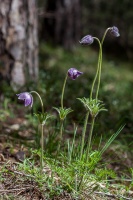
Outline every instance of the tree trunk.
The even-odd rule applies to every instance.
[[[69,0],[65,0],[61,1],[62,0],[57,0],[56,11],[56,17],[55,38],[58,43],[62,38],[61,44],[62,43],[65,48],[71,50],[75,42],[76,42],[80,39],[81,27],[81,9],[80,0],[72,0],[74,1]]]
[[[45,36],[45,39],[48,40],[48,39],[54,43],[61,44],[67,49],[72,49],[74,43],[79,41],[78,40],[80,39],[81,31],[81,0],[55,0],[57,1],[51,0],[47,0],[46,5],[46,12],[44,15],[44,27],[43,36]]]
[[[14,90],[18,89],[23,86],[27,83],[27,81],[37,80],[38,74],[38,43],[37,24],[37,20],[36,7],[35,0],[1,0],[0,3],[0,75],[1,79],[7,80],[12,86]]]

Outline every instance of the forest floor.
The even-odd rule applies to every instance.
[[[25,158],[30,156],[30,149],[34,144],[34,137],[35,131],[33,131],[33,127],[30,127],[27,120],[24,117],[24,110],[20,107],[16,112],[18,117],[7,117],[0,128],[0,200],[40,200],[52,199],[55,200],[76,200],[77,198],[72,195],[67,190],[65,190],[54,196],[53,194],[51,198],[47,197],[47,195],[49,193],[49,189],[46,185],[40,186],[40,183],[36,179],[30,170],[29,171],[21,168],[20,165],[25,165]],[[110,183],[99,182],[99,187],[94,188],[94,190],[89,194],[84,192],[84,197],[78,199],[103,200],[103,199],[108,200],[133,200],[133,180],[130,171],[133,167],[133,158],[129,152],[122,149],[118,152],[116,146],[112,146],[112,147],[108,149],[104,156],[105,159],[108,164],[108,168],[115,171],[119,178],[123,173],[123,178],[109,179]],[[51,170],[47,164],[43,168],[43,173],[50,174]],[[30,167],[38,167],[38,161],[35,165]]]

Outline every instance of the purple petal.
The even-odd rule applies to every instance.
[[[81,40],[80,42],[79,40],[80,44],[85,45],[90,45],[94,42],[94,38],[90,35],[88,35],[84,36]]]
[[[68,76],[73,80],[74,80],[79,76],[84,73],[79,71],[75,68],[70,68],[68,71]]]
[[[31,94],[27,92],[22,92],[24,93],[16,94],[18,96],[18,100],[19,99],[24,101],[24,105],[27,106],[31,105],[32,108],[33,102],[33,98]]]
[[[114,26],[110,28],[110,32],[112,36],[113,35],[115,37],[119,37],[120,36],[119,29],[115,26]]]
[[[33,102],[33,98],[34,97],[25,99],[24,104],[26,106],[32,105],[31,106],[32,108]]]

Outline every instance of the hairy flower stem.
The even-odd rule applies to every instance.
[[[87,147],[86,156],[86,164],[88,162],[89,158],[90,149],[92,137],[93,129],[94,129],[95,117],[93,117],[91,123],[90,131],[89,134]],[[79,183],[78,189],[80,190],[82,185],[83,180],[87,169],[86,170],[86,166],[84,169],[84,173],[82,174],[81,179]]]
[[[98,83],[96,93],[96,101],[98,99],[99,89],[100,88],[101,76],[102,62],[102,47],[100,43],[100,53],[99,66],[98,80]]]
[[[43,161],[43,157],[44,145],[44,131],[43,133],[44,129],[43,131],[44,124],[41,124],[41,142],[40,140],[41,146],[41,154],[40,158],[41,172],[43,169],[43,165],[44,165]],[[35,91],[31,91],[30,93],[34,93],[39,97],[41,104],[42,110],[42,114],[44,114],[44,107],[42,99],[40,95]]]
[[[62,139],[63,127],[63,120],[61,120],[61,124],[60,131],[59,139],[58,152],[60,149]]]
[[[92,117],[91,125],[90,129],[90,133],[89,134],[87,147],[86,156],[86,162],[88,162],[90,150],[91,143],[92,139],[93,129],[94,129],[95,117]]]
[[[42,113],[44,113],[44,107],[42,99],[40,95],[35,91],[31,91],[30,93],[34,93],[39,97],[41,104],[42,109]]]
[[[65,88],[68,75],[67,73],[66,75],[63,86],[62,90],[61,99],[61,108],[63,108],[63,104],[64,92]]]
[[[105,31],[103,36],[101,42],[98,40],[97,40],[99,44],[100,49],[99,52],[98,67],[99,65],[98,69],[99,68],[98,72],[99,70],[98,83],[98,84],[96,92],[96,101],[98,99],[99,89],[100,88],[101,76],[102,62],[102,48],[104,40],[109,29],[110,31],[110,28],[109,28],[107,28],[106,31]],[[97,39],[96,37],[95,39]]]
[[[60,130],[59,141],[58,145],[57,150],[55,161],[56,163],[56,160],[59,154],[61,143],[62,139],[63,127],[63,120],[61,120]]]
[[[102,46],[105,39],[107,33],[110,29],[110,27],[106,29],[103,36],[101,42],[101,44]]]
[[[43,170],[44,163],[43,162],[43,158],[44,144],[44,134],[43,129],[44,125],[42,123],[41,125],[41,155],[40,160],[41,166],[41,170]]]
[[[98,76],[99,70],[100,59],[101,51],[101,47],[100,49],[101,45],[100,40],[98,38],[94,37],[94,39],[98,41],[99,47],[100,48],[99,51],[98,62],[97,66],[97,70],[93,81],[91,90],[90,95],[90,99],[92,99],[93,92],[96,81]]]
[[[80,156],[80,161],[82,159],[84,146],[85,139],[85,135],[88,121],[89,115],[89,111],[87,111],[84,123],[84,125],[82,133],[81,145]]]
[[[102,61],[102,46],[105,38],[108,31],[109,30],[111,29],[109,28],[107,28],[102,38],[101,43],[100,41],[97,37],[93,37],[94,39],[98,41],[99,46],[99,50],[98,61],[97,70],[93,81],[91,90],[90,95],[90,99],[92,99],[92,96],[94,88],[94,87],[98,76],[98,84],[96,92],[96,100],[98,97],[99,89],[100,85],[101,75]]]
[[[73,152],[75,144],[75,139],[77,130],[77,126],[76,128],[74,123],[74,134],[71,148],[70,152],[69,161],[69,165],[71,163],[72,157]]]
[[[60,129],[59,141],[57,149],[57,153],[56,158],[58,156],[60,149],[62,139],[63,127],[63,122],[65,121],[60,118],[60,124],[61,122]],[[63,86],[62,90],[61,99],[61,108],[63,109],[64,108],[63,105],[63,101],[65,88],[68,75],[67,73],[66,75]]]

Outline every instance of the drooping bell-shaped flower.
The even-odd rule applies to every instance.
[[[31,94],[27,92],[22,92],[24,93],[16,94],[17,95],[19,100],[23,100],[24,101],[24,105],[27,106],[29,106],[29,104],[32,108],[33,102],[33,98]]]
[[[84,73],[79,71],[75,68],[70,68],[68,71],[68,76],[73,80],[74,80],[78,77]]]
[[[110,34],[115,37],[119,37],[120,36],[119,29],[115,26],[114,26],[110,28]]]
[[[80,44],[85,45],[90,45],[94,42],[94,38],[90,35],[88,35],[84,36],[80,41],[79,40]]]

